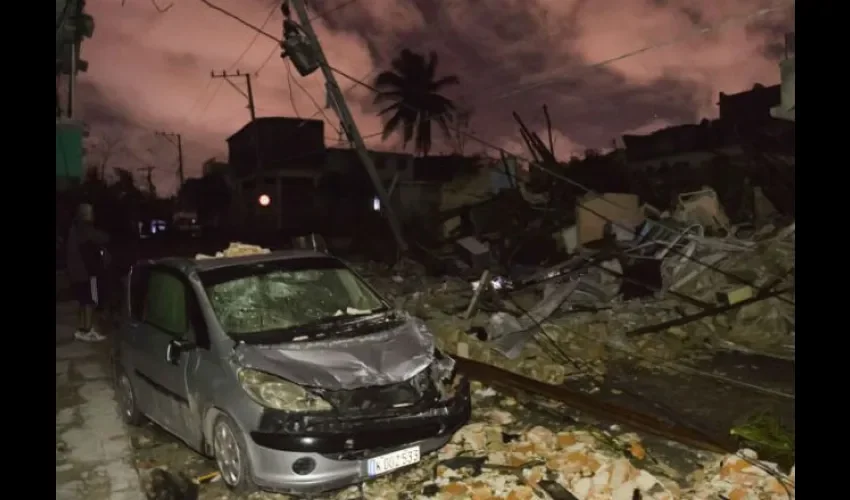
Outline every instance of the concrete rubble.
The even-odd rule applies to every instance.
[[[794,497],[794,472],[786,476],[772,464],[757,461],[752,450],[742,450],[736,455],[699,454],[702,463],[696,465],[694,472],[682,475],[653,455],[636,434],[601,430],[588,426],[556,424],[552,419],[541,423],[530,423],[529,411],[522,403],[474,382],[475,407],[471,423],[460,430],[448,444],[436,454],[424,458],[419,466],[368,482],[361,487],[352,487],[326,496],[338,500],[370,499],[381,500],[424,499],[450,500],[523,499],[539,498],[593,500],[669,499],[712,500],[722,495],[731,500],[762,499],[786,500]],[[233,498],[219,483],[202,484],[200,498],[220,499]],[[285,496],[261,492],[250,495],[251,500],[283,500]]]
[[[578,257],[579,265],[550,268],[530,275],[531,287],[514,278],[514,292],[507,287],[508,278],[493,278],[479,310],[468,319],[461,318],[474,293],[469,281],[456,277],[433,278],[426,275],[423,267],[407,260],[391,269],[375,264],[359,266],[359,270],[399,307],[425,319],[437,335],[441,348],[455,354],[500,367],[550,384],[560,384],[570,377],[581,375],[604,376],[606,361],[618,357],[642,356],[646,368],[666,370],[665,364],[703,358],[714,350],[728,349],[794,358],[793,225],[780,229],[768,226],[749,236],[710,238],[691,232],[673,233],[669,240],[639,238],[594,268],[585,265],[602,252],[588,251]],[[656,263],[657,290],[638,290],[637,298],[624,298],[627,279],[645,283],[651,281],[621,263],[649,255]],[[511,328],[524,334],[524,344],[507,349],[499,342]],[[680,325],[666,323],[713,308],[718,312]],[[787,294],[757,300],[758,290],[788,290]],[[553,296],[558,304],[545,303]],[[662,326],[653,332],[652,325]]]

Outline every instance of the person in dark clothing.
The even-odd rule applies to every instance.
[[[105,254],[103,247],[108,241],[108,236],[103,232],[96,229],[93,224],[93,207],[88,204],[82,204],[78,207],[77,216],[70,229],[66,244],[67,271],[74,295],[79,304],[79,325],[74,337],[78,340],[92,342],[102,341],[106,338],[96,331],[93,324],[95,308],[98,302],[97,275],[102,272]]]

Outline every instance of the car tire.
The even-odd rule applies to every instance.
[[[122,419],[127,424],[133,426],[140,426],[145,422],[145,418],[139,409],[137,403],[136,395],[128,375],[120,368],[116,368],[115,385],[116,394]]]
[[[239,428],[229,416],[221,414],[216,419],[213,425],[211,440],[214,458],[223,482],[231,490],[239,495],[247,495],[259,490],[253,481],[250,460],[247,453],[247,447],[245,439]],[[236,461],[232,461],[235,455]]]

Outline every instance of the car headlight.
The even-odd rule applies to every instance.
[[[239,380],[243,388],[254,401],[263,406],[274,409],[295,412],[316,412],[329,411],[334,408],[326,401],[321,398],[310,393],[303,388],[297,385],[270,374],[252,369],[242,368],[238,373]]]

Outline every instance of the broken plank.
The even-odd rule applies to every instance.
[[[687,427],[660,420],[654,416],[643,414],[605,402],[563,386],[557,386],[534,380],[491,365],[478,362],[467,358],[455,356],[458,368],[472,378],[503,389],[524,391],[563,403],[579,411],[604,419],[615,421],[632,428],[700,449],[720,453],[736,453],[737,445],[726,438],[716,438]]]

